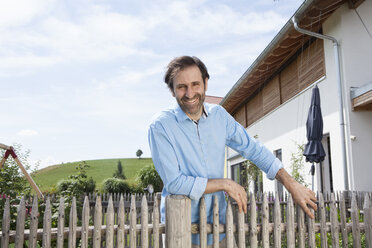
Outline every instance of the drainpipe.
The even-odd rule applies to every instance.
[[[339,113],[340,129],[342,145],[342,158],[344,174],[344,178],[345,190],[349,190],[348,170],[347,161],[346,150],[347,152],[346,145],[346,138],[345,140],[346,127],[344,114],[343,97],[343,89],[341,79],[341,68],[339,56],[339,42],[333,37],[325,35],[302,29],[298,25],[296,16],[293,16],[292,21],[296,30],[301,33],[321,39],[326,40],[330,40],[333,42],[336,70],[338,86],[339,104]]]

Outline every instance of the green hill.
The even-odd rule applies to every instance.
[[[90,167],[86,170],[88,177],[92,177],[96,182],[97,190],[101,189],[103,180],[111,177],[117,168],[117,164],[119,160],[121,161],[124,173],[127,178],[128,183],[134,183],[137,174],[140,169],[147,165],[152,164],[152,158],[120,158],[118,159],[87,160],[85,161]],[[61,180],[67,178],[69,175],[77,173],[76,166],[83,161],[78,161],[76,162],[67,163],[56,165],[50,166],[42,169],[32,174],[32,177],[36,183],[40,187],[41,191],[52,191],[55,189],[55,185]]]

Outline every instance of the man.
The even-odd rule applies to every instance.
[[[209,75],[206,67],[197,57],[182,56],[170,61],[164,80],[172,94],[176,99],[178,104],[174,108],[163,111],[155,116],[149,128],[149,143],[154,164],[164,183],[161,202],[161,221],[165,222],[165,197],[171,194],[186,195],[191,198],[192,216],[192,223],[199,223],[199,200],[203,195],[206,203],[208,223],[213,223],[213,196],[218,196],[220,209],[220,222],[225,224],[226,203],[224,191],[237,202],[239,211],[247,212],[247,195],[244,188],[232,180],[224,178],[224,158],[225,146],[229,146],[254,163],[267,174],[268,179],[278,179],[287,189],[291,193],[294,200],[312,219],[314,217],[307,205],[316,210],[316,198],[313,192],[297,182],[285,171],[280,161],[274,157],[272,153],[256,140],[249,136],[245,129],[230,115],[220,105],[216,105],[204,103],[205,95],[208,85]],[[192,242],[196,245],[200,244],[198,235],[193,235]],[[208,245],[213,245],[213,239],[212,235],[208,235]],[[225,235],[220,235],[220,242],[225,242]]]

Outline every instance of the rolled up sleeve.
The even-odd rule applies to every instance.
[[[227,120],[228,120],[227,128],[228,132],[228,136],[227,145],[238,152],[240,155],[249,160],[257,166],[264,172],[266,173],[267,178],[271,180],[275,179],[275,177],[279,169],[283,167],[282,163],[263,145],[257,140],[250,136],[247,132],[245,128],[235,121],[233,117],[226,112],[228,116]]]

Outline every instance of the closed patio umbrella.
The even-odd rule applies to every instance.
[[[326,154],[325,153],[323,146],[321,142],[323,135],[323,122],[320,104],[320,96],[319,89],[317,85],[313,88],[312,93],[311,104],[309,110],[308,117],[306,125],[307,133],[307,138],[308,142],[305,147],[303,155],[306,157],[306,161],[312,163],[311,171],[312,177],[312,190],[314,190],[314,178],[315,168],[314,163],[319,163],[324,160]]]

